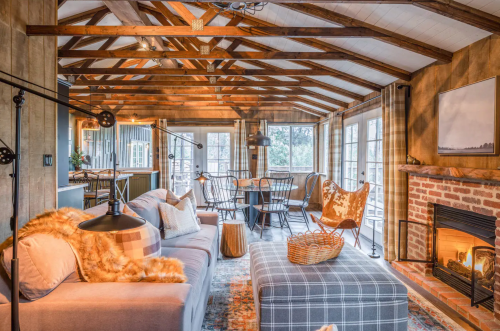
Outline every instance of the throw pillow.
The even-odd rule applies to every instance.
[[[160,231],[150,223],[147,220],[144,225],[137,228],[120,231],[113,233],[114,238],[117,244],[123,251],[126,256],[134,260],[140,260],[155,257],[161,257],[161,242]],[[138,215],[125,205],[123,211],[124,214],[140,218]]]
[[[165,239],[168,239],[196,232],[201,230],[192,209],[192,205],[189,199],[185,198],[175,206],[167,203],[160,203],[160,213],[165,226]]]
[[[18,244],[19,272],[19,282],[20,292],[28,299],[33,301],[43,297],[50,293],[70,275],[76,270],[76,258],[70,245],[64,240],[45,234],[34,234],[20,240]],[[12,245],[2,252],[1,262],[8,276],[11,277],[11,273]]]
[[[170,190],[167,191],[166,201],[168,204],[175,205],[179,203],[183,199],[187,198],[191,201],[192,207],[193,212],[196,213],[197,207],[197,203],[195,195],[193,190],[192,189],[187,192],[187,193],[180,197],[178,197],[175,193]]]

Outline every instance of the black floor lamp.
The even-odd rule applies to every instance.
[[[87,115],[96,118],[100,126],[107,128],[115,126],[116,120],[114,114],[108,111],[102,111],[98,114],[82,108],[74,106],[68,103],[40,92],[12,82],[0,77],[0,82],[19,89],[18,93],[13,99],[16,111],[16,123],[15,148],[14,152],[9,146],[0,147],[0,164],[6,165],[14,162],[12,176],[14,181],[13,192],[13,215],[11,219],[10,225],[13,232],[13,254],[11,262],[11,281],[12,285],[11,300],[11,331],[20,331],[19,314],[19,271],[18,248],[18,233],[19,201],[21,149],[21,119],[22,107],[25,101],[24,96],[26,92],[68,107],[86,114]],[[6,75],[32,85],[47,89],[43,87],[4,72],[0,72]],[[112,201],[110,198],[110,211],[112,208]]]

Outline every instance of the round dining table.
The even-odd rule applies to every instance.
[[[249,220],[249,226],[252,227],[255,221],[258,211],[252,206],[262,204],[262,199],[259,193],[260,191],[259,186],[252,185],[248,186],[238,186],[238,189],[235,185],[231,184],[227,189],[234,191],[243,192],[245,197],[245,204],[251,205],[250,206],[248,214]],[[272,185],[270,186],[262,187],[262,192],[266,195],[265,199],[269,202],[267,195],[273,192],[293,190],[299,189],[297,185],[291,185],[291,187],[288,185]],[[260,217],[266,216],[265,224],[270,226],[270,213],[262,214]],[[261,224],[261,218],[257,221]]]

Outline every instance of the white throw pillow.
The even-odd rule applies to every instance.
[[[196,213],[197,205],[197,203],[195,195],[193,190],[192,189],[187,192],[187,193],[180,197],[178,197],[175,193],[170,190],[167,191],[166,200],[167,203],[173,205],[177,205],[180,201],[185,199],[185,197],[189,199],[192,205],[192,209],[194,213]]]
[[[201,230],[193,211],[190,199],[186,198],[174,206],[167,203],[160,203],[159,206],[160,212],[163,222],[165,225],[165,232],[164,239],[168,239],[180,236],[199,231]]]

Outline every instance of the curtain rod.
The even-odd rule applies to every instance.
[[[378,96],[371,98],[370,99],[363,102],[357,105],[351,107],[342,111],[338,112],[336,112],[336,116],[340,115],[348,111],[358,107],[369,102],[379,98],[383,95],[378,95]]]

